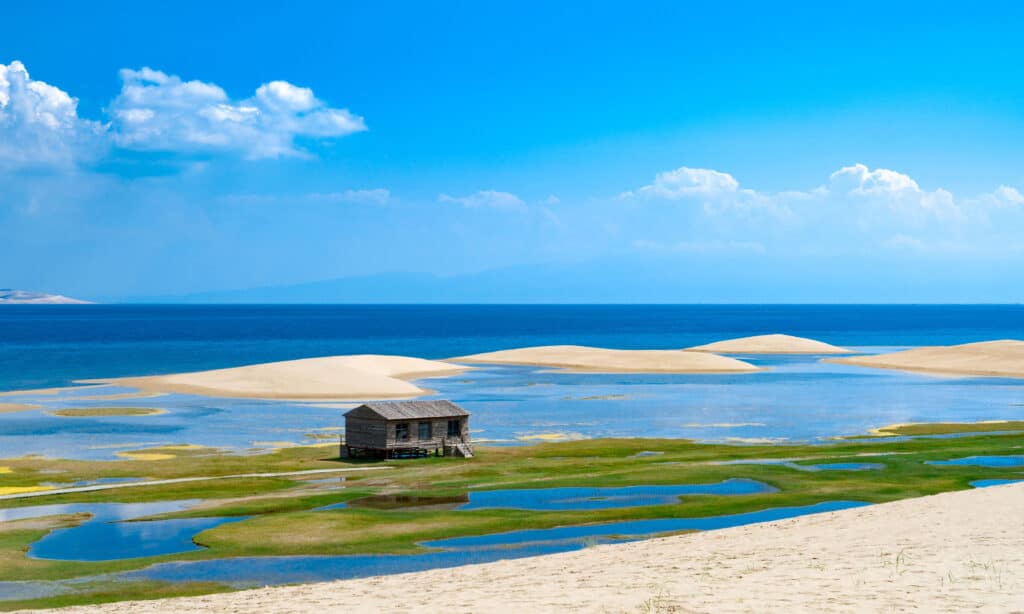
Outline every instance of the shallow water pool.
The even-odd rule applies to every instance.
[[[680,496],[693,495],[746,495],[778,491],[774,487],[758,481],[746,479],[728,479],[718,483],[689,485],[654,485],[611,488],[605,487],[578,487],[531,489],[517,489],[468,492],[469,502],[456,508],[462,510],[497,508],[508,508],[544,511],[565,510],[593,510],[658,505],[678,503]]]
[[[129,504],[123,503],[92,503],[34,506],[0,510],[0,521],[7,521],[67,514],[87,513],[92,517],[76,526],[54,530],[30,546],[27,555],[32,558],[57,560],[104,561],[179,553],[202,549],[192,541],[193,536],[202,531],[230,522],[236,522],[245,518],[198,518],[140,521],[131,520],[148,516],[187,509],[198,502],[194,500]]]
[[[855,501],[831,501],[800,507],[774,508],[742,514],[701,518],[673,518],[619,522],[457,538],[427,542],[423,545],[440,551],[410,555],[376,555],[255,557],[166,563],[116,576],[122,580],[152,580],[170,582],[208,581],[224,583],[236,587],[247,587],[324,581],[409,572],[577,550],[593,544],[635,540],[661,533],[688,530],[710,530],[863,506],[868,504]]]
[[[973,488],[982,488],[1015,483],[1024,482],[1024,479],[1009,479],[998,478],[994,479],[983,479],[975,480],[969,483]]]
[[[926,464],[941,466],[976,466],[1000,468],[1001,467],[1011,467],[1024,466],[1024,455],[1006,455],[1004,456],[972,456],[961,458],[942,461],[926,461]]]

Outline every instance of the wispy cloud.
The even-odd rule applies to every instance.
[[[385,205],[392,199],[392,195],[388,189],[380,188],[375,189],[364,189],[354,190],[350,189],[337,192],[319,193],[312,193],[306,196],[311,200],[330,202],[357,203],[367,203],[381,205]]]
[[[526,209],[526,203],[516,195],[511,193],[493,190],[483,190],[467,196],[455,197],[442,193],[438,197],[439,202],[460,204],[468,208],[488,208],[515,211],[521,211]]]
[[[680,241],[668,243],[642,239],[633,242],[634,249],[646,251],[677,253],[694,253],[698,254],[717,253],[763,253],[767,250],[762,243],[755,241],[707,240],[698,240]]]
[[[324,203],[359,203],[379,205],[385,205],[393,200],[391,193],[387,188],[377,188],[375,189],[349,189],[332,192],[313,192],[293,195],[281,194],[235,194],[222,197],[222,201],[233,204],[281,204],[306,202],[311,203],[317,202]]]

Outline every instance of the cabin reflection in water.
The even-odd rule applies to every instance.
[[[452,402],[445,400],[430,401],[371,402],[352,409],[345,414],[345,438],[341,445],[341,457],[366,456],[388,458],[405,458],[426,456],[430,454],[471,458],[473,455],[469,432],[469,412]]]

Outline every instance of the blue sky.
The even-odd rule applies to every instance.
[[[505,269],[544,271],[550,289],[563,283],[558,274],[613,288],[615,279],[648,278],[644,301],[1019,301],[1024,249],[1024,47],[1022,10],[1010,3],[971,7],[897,3],[594,3],[299,3],[257,10],[247,3],[183,2],[170,9],[123,3],[38,2],[7,6],[0,52],[0,286],[44,290],[111,301],[402,272],[460,276]],[[636,293],[580,292],[581,297],[630,302]],[[546,288],[523,288],[522,301],[543,300]]]

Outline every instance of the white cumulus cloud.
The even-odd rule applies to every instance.
[[[997,208],[1008,208],[1024,206],[1024,195],[1018,189],[1009,186],[1001,185],[992,192],[979,196],[977,200],[980,203],[994,206]]]
[[[903,192],[916,193],[922,192],[919,186],[909,175],[886,169],[879,169],[871,170],[865,164],[858,163],[851,166],[841,168],[830,175],[830,182],[833,189],[854,194],[868,195],[877,194],[890,194]]]
[[[620,200],[649,200],[676,201],[701,204],[707,214],[734,214],[747,217],[769,216],[782,219],[790,217],[791,212],[781,199],[749,189],[741,188],[739,183],[731,174],[712,169],[681,167],[674,170],[658,173],[652,183],[619,195]]]
[[[732,175],[715,170],[698,168],[681,167],[674,170],[658,173],[653,183],[641,187],[635,191],[623,193],[621,197],[638,197],[676,200],[699,197],[710,197],[737,192],[739,188],[739,183]]]
[[[839,197],[848,197],[874,205],[887,207],[910,222],[919,223],[930,218],[945,220],[959,220],[963,218],[963,214],[952,193],[940,188],[933,191],[923,190],[915,180],[906,174],[887,169],[869,169],[866,165],[858,163],[838,170],[831,175],[827,194]]]
[[[45,82],[32,79],[24,65],[17,60],[7,65],[0,64],[0,163],[7,165],[40,164],[66,164],[86,153],[92,154],[96,137],[103,131],[99,123],[81,119],[77,113],[77,100],[62,90]]]
[[[363,119],[345,109],[333,108],[314,96],[313,90],[282,81],[272,81],[259,86],[252,97],[240,100],[231,99],[223,89],[215,84],[195,80],[186,81],[177,76],[145,67],[139,70],[125,69],[121,70],[122,90],[110,105],[113,138],[117,145],[129,149],[176,152],[232,152],[251,159],[304,155],[296,140],[302,137],[319,138],[340,137],[367,129]]]

